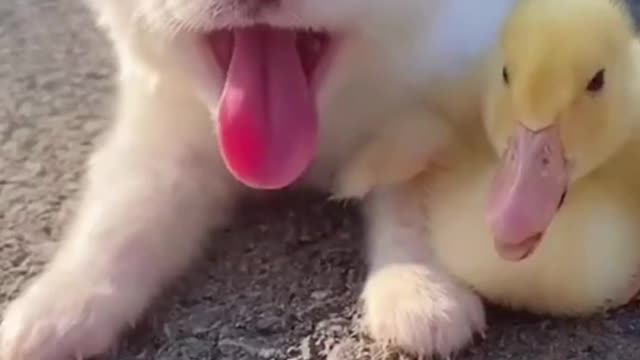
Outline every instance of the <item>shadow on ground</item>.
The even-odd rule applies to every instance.
[[[223,233],[221,241],[230,245],[222,249],[208,249],[208,261],[198,266],[189,280],[173,291],[175,298],[166,300],[160,307],[166,309],[168,313],[156,309],[152,314],[167,314],[149,321],[134,337],[132,345],[121,359],[316,359],[328,357],[333,360],[350,360],[358,358],[381,358],[379,349],[371,348],[358,332],[353,320],[358,318],[357,299],[365,275],[362,259],[360,221],[355,208],[328,202],[320,194],[288,194],[243,211],[244,220]],[[561,320],[491,309],[490,314],[490,328],[485,339],[478,339],[475,346],[459,356],[461,360],[500,359],[556,359],[560,360],[633,359],[640,353],[640,308],[632,305],[625,309],[584,320]]]

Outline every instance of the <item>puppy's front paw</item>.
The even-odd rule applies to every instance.
[[[78,273],[65,275],[46,273],[27,289],[25,293],[11,304],[7,310],[0,328],[0,360],[69,360],[83,359],[105,352],[113,342],[122,323],[121,309],[128,304],[119,303],[113,295],[113,289],[102,284],[85,281]]]
[[[395,265],[386,267],[370,275],[363,292],[365,325],[375,340],[401,349],[407,352],[423,356],[440,356],[447,357],[466,346],[472,339],[475,332],[482,333],[485,328],[485,312],[480,298],[471,291],[456,284],[442,275],[420,265]]]

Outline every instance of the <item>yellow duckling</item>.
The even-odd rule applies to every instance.
[[[393,152],[381,153],[380,146],[372,146],[366,163],[354,164],[341,185],[345,195],[363,195],[367,189],[392,183],[420,200],[426,223],[425,238],[434,258],[447,273],[491,302],[539,313],[566,315],[586,314],[628,302],[640,287],[640,140],[637,126],[640,118],[640,45],[634,36],[633,22],[623,3],[609,0],[522,0],[504,26],[500,41],[481,72],[487,81],[470,81],[469,94],[479,87],[478,102],[460,105],[482,113],[483,121],[460,120],[461,111],[451,104],[439,108],[451,127],[452,134],[441,152],[446,160],[437,167],[427,164],[426,155],[416,162],[416,133],[395,142]],[[411,166],[400,166],[402,149],[406,149]],[[372,161],[376,154],[384,160],[378,163]],[[400,126],[399,134],[412,132]]]

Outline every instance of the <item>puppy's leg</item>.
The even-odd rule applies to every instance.
[[[233,193],[231,183],[225,175],[216,151],[213,134],[209,135],[212,145],[202,144],[195,134],[210,133],[184,125],[189,119],[178,117],[163,120],[162,111],[171,111],[158,101],[146,114],[142,111],[113,132],[106,144],[93,156],[89,172],[88,185],[72,226],[55,257],[45,270],[7,310],[0,331],[0,360],[64,360],[89,357],[107,351],[124,329],[138,319],[153,298],[186,267],[198,252],[199,244],[209,225],[219,225],[227,213]],[[169,124],[183,124],[181,128],[170,129]],[[144,100],[136,98],[139,108]],[[148,120],[137,116],[151,116]]]
[[[482,332],[485,327],[485,313],[480,298],[469,289],[456,283],[450,276],[429,259],[426,234],[423,226],[425,219],[417,204],[415,194],[397,189],[375,190],[368,206],[368,227],[370,272],[362,295],[364,303],[365,324],[374,339],[415,354],[426,356],[448,356],[459,350],[471,340],[475,332]]]
[[[381,128],[370,140],[364,144],[346,164],[338,174],[334,190],[334,198],[364,198],[374,187],[399,183],[406,181],[425,169],[431,164],[437,163],[450,139],[450,130],[443,118],[425,110],[421,110],[411,116],[400,119],[394,119]]]

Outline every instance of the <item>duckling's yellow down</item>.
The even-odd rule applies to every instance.
[[[522,0],[504,27],[501,39],[474,76],[440,87],[442,101],[428,104],[430,111],[396,126],[396,136],[389,134],[384,143],[367,144],[343,174],[339,186],[345,195],[363,196],[371,187],[395,184],[420,199],[427,231],[425,237],[435,257],[448,272],[492,302],[541,313],[579,315],[626,303],[640,287],[640,141],[638,130],[640,119],[640,46],[635,37],[632,21],[622,2],[606,0]],[[522,261],[504,261],[494,249],[494,241],[485,219],[489,189],[501,154],[519,121],[534,129],[554,124],[558,126],[567,159],[571,164],[571,178],[567,197],[534,253]],[[439,123],[446,140],[439,143],[438,159],[433,159],[433,126],[419,126],[419,120]],[[599,92],[588,91],[589,84],[599,71],[603,71],[604,85]],[[424,154],[417,150],[422,143]]]

